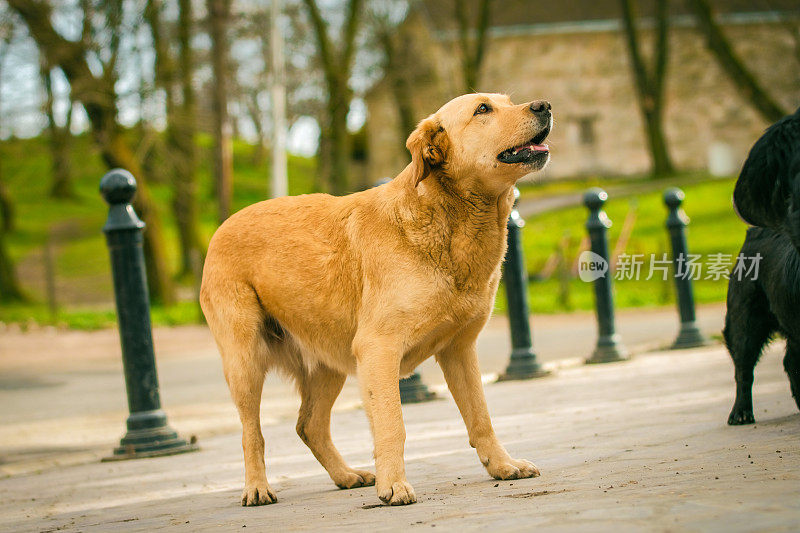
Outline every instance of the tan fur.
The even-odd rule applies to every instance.
[[[514,106],[504,94],[473,94],[457,98],[420,123],[407,142],[413,161],[392,181],[379,187],[342,197],[316,194],[267,200],[237,212],[219,228],[209,246],[200,296],[202,308],[221,353],[226,378],[242,421],[245,477],[242,505],[258,505],[277,501],[266,479],[259,409],[265,372],[275,369],[295,378],[303,400],[296,430],[339,487],[348,488],[375,484],[380,499],[391,504],[411,504],[417,499],[405,475],[403,457],[405,435],[398,386],[398,377],[410,374],[419,363],[435,354],[467,426],[470,442],[489,473],[499,479],[537,476],[539,471],[530,462],[512,459],[498,441],[491,426],[480,379],[474,342],[492,310],[506,244],[506,222],[513,204],[513,186],[518,178],[545,165],[502,164],[496,155],[531,138],[548,126],[524,104]],[[348,467],[330,440],[330,411],[347,374],[357,374],[373,436],[377,476]],[[491,113],[472,115],[482,101],[492,106]]]

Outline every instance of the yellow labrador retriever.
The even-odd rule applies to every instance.
[[[222,224],[209,244],[200,297],[202,308],[221,353],[226,378],[243,426],[245,485],[241,500],[243,505],[263,505],[277,501],[265,474],[264,442],[260,425],[260,404],[265,372],[275,369],[295,378],[302,400],[296,431],[339,488],[375,485],[379,499],[393,505],[413,504],[417,497],[406,478],[403,458],[405,434],[397,381],[434,354],[468,429],[469,442],[490,475],[499,480],[539,476],[535,464],[511,458],[494,433],[483,394],[475,340],[491,313],[506,247],[506,222],[513,204],[513,187],[518,178],[544,167],[550,156],[544,141],[552,126],[551,106],[546,100],[516,105],[502,94],[469,94],[454,99],[420,123],[406,142],[413,160],[393,181],[379,187],[342,197],[317,194],[271,199],[243,209]],[[330,435],[330,411],[348,375],[356,373],[373,436],[376,474],[351,468],[335,448]]]

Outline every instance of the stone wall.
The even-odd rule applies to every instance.
[[[516,103],[546,97],[553,105],[556,124],[549,142],[554,157],[543,178],[596,174],[600,175],[646,173],[650,165],[625,42],[620,31],[587,31],[583,32],[523,34],[492,38],[484,63],[480,92],[507,92]],[[737,172],[750,147],[767,126],[722,72],[696,29],[686,25],[671,29],[666,99],[665,128],[673,161],[679,169],[707,169],[710,149],[729,154],[731,172]],[[782,25],[774,23],[728,24],[724,31],[755,76],[784,107],[793,112],[800,103],[800,65],[795,55],[793,38]],[[381,82],[367,95],[369,156],[368,173],[374,177],[395,176],[408,161],[391,93]],[[415,85],[415,109],[420,119],[436,110],[441,104],[464,91],[458,69],[458,55],[451,42],[432,39],[423,23],[414,22],[416,36],[429,52],[415,60],[426,63],[437,74]],[[648,45],[652,38],[647,30],[641,36]]]

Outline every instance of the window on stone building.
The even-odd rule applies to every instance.
[[[581,145],[593,145],[596,143],[595,124],[596,118],[592,116],[588,116],[586,117],[581,117],[577,119],[578,131],[578,140]]]

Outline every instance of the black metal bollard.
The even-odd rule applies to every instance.
[[[550,371],[544,370],[532,348],[532,338],[529,319],[529,310],[527,284],[527,271],[522,250],[520,230],[526,224],[514,207],[507,222],[508,231],[506,256],[504,262],[503,276],[508,305],[508,311],[512,348],[509,363],[504,373],[499,377],[500,381],[529,379],[548,375]],[[515,205],[520,194],[518,189],[514,187]]]
[[[626,351],[615,329],[615,323],[611,273],[608,248],[607,230],[612,224],[602,207],[608,198],[607,192],[599,188],[592,188],[584,194],[583,203],[589,210],[589,215],[586,222],[591,244],[591,252],[596,256],[598,261],[605,261],[606,271],[593,280],[598,326],[598,340],[593,354],[586,360],[586,364],[604,363],[624,360],[628,358]]]
[[[136,191],[136,181],[130,173],[120,168],[107,173],[101,181],[99,190],[110,207],[108,218],[103,228],[110,252],[112,270],[129,410],[130,414],[127,420],[127,432],[111,456],[103,460],[118,460],[176,454],[196,450],[197,446],[184,440],[168,425],[166,415],[161,408],[150,320],[150,309],[142,246],[142,231],[145,225],[134,212],[131,203]]]
[[[419,372],[415,372],[407,378],[400,379],[399,384],[401,403],[420,403],[436,399],[436,394],[428,389],[428,387],[422,381]]]
[[[696,319],[692,280],[689,276],[679,275],[679,262],[682,257],[684,261],[689,257],[686,233],[686,228],[690,219],[680,207],[684,200],[685,196],[682,190],[677,188],[670,188],[664,192],[664,202],[668,210],[666,226],[670,235],[673,257],[674,280],[676,288],[679,314],[681,323],[679,333],[671,348],[675,350],[700,346],[707,344],[706,340],[696,325]]]

